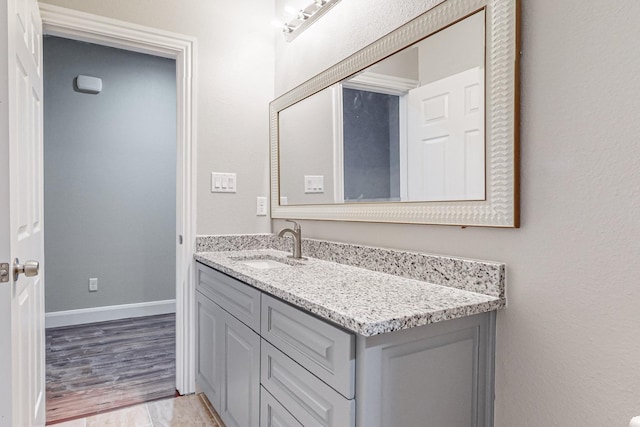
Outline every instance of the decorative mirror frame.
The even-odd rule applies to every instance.
[[[271,182],[271,218],[400,223],[431,224],[464,226],[519,227],[519,169],[518,112],[519,96],[518,89],[519,43],[518,0],[446,0],[385,36],[276,99],[270,103]],[[278,115],[280,111],[378,62],[420,40],[453,24],[482,9],[485,9],[485,91],[486,95],[485,116],[485,173],[486,196],[484,201],[401,202],[294,205],[279,206],[280,178],[279,174]]]

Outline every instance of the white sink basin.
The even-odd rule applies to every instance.
[[[289,265],[270,259],[255,259],[251,260],[240,261],[243,264],[254,268],[261,269],[270,269],[279,268],[290,267]]]

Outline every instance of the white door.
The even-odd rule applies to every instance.
[[[43,251],[42,110],[42,25],[36,0],[6,0],[0,7],[0,18],[3,22],[0,38],[0,131],[0,198],[0,263],[8,263],[8,281],[0,284],[0,397],[0,426],[40,426],[45,424],[44,280],[42,266],[37,274],[34,264],[30,267],[27,261],[43,262]],[[14,280],[14,261],[17,257],[27,268],[27,274],[21,274]]]
[[[408,199],[412,201],[478,200],[485,198],[485,190],[484,99],[484,84],[483,69],[474,68],[408,91],[408,128],[407,165]]]

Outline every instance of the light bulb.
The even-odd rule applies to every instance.
[[[299,11],[293,7],[289,5],[284,8],[284,10],[285,12],[290,15],[294,17],[296,17],[299,13]]]
[[[284,29],[285,25],[284,23],[279,20],[275,19],[271,21],[271,25],[276,28],[280,29]]]

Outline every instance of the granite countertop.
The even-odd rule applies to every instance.
[[[367,269],[309,257],[306,261],[297,261],[286,257],[290,253],[272,249],[255,250],[199,252],[194,255],[196,260],[296,306],[363,336],[371,336],[500,309],[505,306],[505,298],[374,271]],[[243,264],[242,260],[264,257],[286,263],[285,267],[270,269],[261,269]]]

